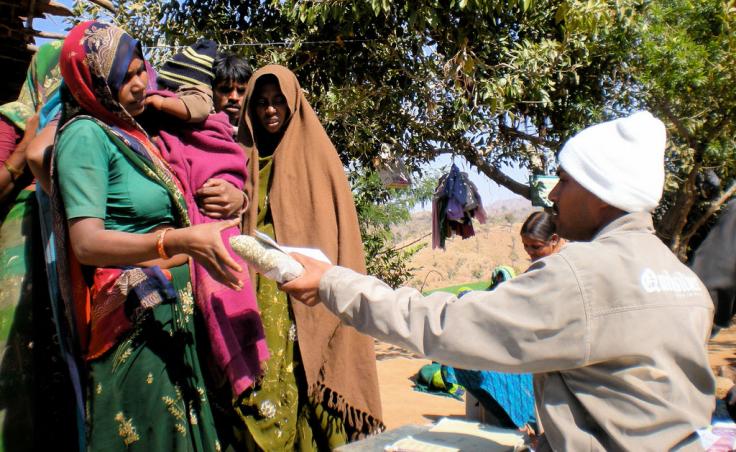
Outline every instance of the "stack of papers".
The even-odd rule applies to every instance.
[[[701,444],[706,451],[711,452],[721,452],[732,451],[736,449],[736,424],[732,422],[717,422],[705,429],[697,430],[700,437]]]
[[[428,431],[411,436],[403,438],[386,447],[384,451],[391,452],[449,452],[472,451],[503,452],[512,452],[526,450],[525,435],[518,431],[493,427],[475,422],[462,421],[444,418]]]

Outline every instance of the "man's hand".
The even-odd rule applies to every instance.
[[[301,276],[280,286],[280,289],[284,291],[292,297],[309,306],[314,306],[320,302],[319,291],[320,280],[326,271],[334,266],[308,257],[298,253],[293,253],[289,255],[303,265],[305,271]]]
[[[236,216],[241,210],[245,201],[245,197],[243,192],[224,179],[212,178],[207,181],[203,186],[196,191],[197,201],[201,213],[211,218],[218,219],[231,218]]]

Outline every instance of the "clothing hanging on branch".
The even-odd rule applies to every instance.
[[[483,225],[487,219],[478,190],[474,183],[470,181],[467,173],[461,172],[454,162],[449,173],[444,175],[440,178],[433,197],[432,206],[432,247],[445,249],[445,239],[455,233],[465,239],[475,235],[471,219],[475,218]]]

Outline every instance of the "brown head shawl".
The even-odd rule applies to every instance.
[[[258,136],[253,129],[259,127],[251,118],[254,91],[259,78],[269,74],[275,76],[287,101],[290,114],[286,128],[273,153],[272,178],[268,198],[277,242],[285,245],[319,248],[335,263],[365,273],[364,255],[355,206],[345,172],[336,150],[303,93],[294,74],[284,66],[268,65],[256,71],[249,82],[239,128],[239,141],[243,143],[250,158],[249,179],[251,199],[258,200]],[[344,324],[323,306],[308,307],[300,303],[292,303],[296,320],[299,347],[306,375],[309,396],[316,402],[325,402],[329,408],[337,410],[343,418],[353,439],[383,430],[373,339]],[[255,230],[257,211],[254,207],[248,214],[247,225],[250,231]]]

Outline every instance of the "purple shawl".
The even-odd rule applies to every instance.
[[[197,301],[206,323],[214,360],[230,382],[233,392],[236,397],[253,384],[260,374],[260,363],[268,358],[268,350],[255,294],[248,274],[247,265],[230,247],[229,238],[240,233],[236,226],[222,231],[223,241],[230,254],[245,269],[240,276],[244,286],[240,291],[233,290],[215,281],[200,263],[193,262],[192,279]],[[247,162],[241,147],[232,139],[232,128],[225,113],[209,115],[203,124],[185,125],[174,130],[160,131],[159,148],[181,183],[191,222],[195,225],[217,221],[201,213],[196,203],[195,192],[210,178],[222,178],[242,190],[247,176]],[[172,96],[170,92],[155,91],[155,95]]]

